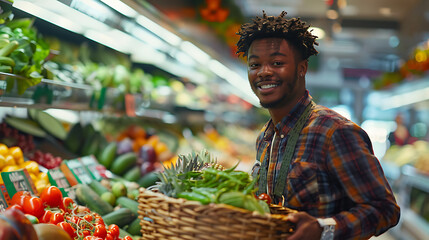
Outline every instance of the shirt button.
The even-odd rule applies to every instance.
[[[284,138],[284,134],[280,134],[282,135],[279,137]]]

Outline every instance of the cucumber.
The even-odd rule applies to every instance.
[[[125,180],[133,182],[137,182],[139,179],[141,175],[140,166],[137,165],[133,167],[126,172],[123,177]]]
[[[127,197],[118,197],[116,201],[116,202],[117,207],[119,205],[120,207],[130,209],[133,213],[138,214],[138,202],[134,200],[130,199]]]
[[[59,120],[55,118],[51,115],[45,112],[41,111],[37,114],[37,121],[42,128],[47,132],[53,136],[61,140],[65,140],[67,136],[67,131]]]
[[[15,128],[20,131],[37,137],[44,137],[48,134],[42,129],[40,127],[37,123],[31,120],[27,119],[20,118],[14,117],[5,117],[5,122],[12,127]]]
[[[110,204],[103,200],[101,198],[97,193],[88,186],[83,184],[78,184],[76,188],[76,196],[79,203],[86,206],[91,210],[103,216],[113,211],[113,207]]]
[[[133,235],[140,236],[142,235],[141,230],[140,220],[141,219],[137,218],[131,222],[126,228],[125,226],[125,230],[129,233]]]
[[[130,153],[126,153],[117,157],[112,164],[111,169],[110,169],[114,174],[122,176],[126,171],[136,164],[137,160],[137,157],[135,153],[133,152],[128,152]]]
[[[148,173],[143,176],[137,181],[140,186],[146,188],[148,187],[156,184],[156,182],[160,181],[157,172],[153,171],[153,172]]]
[[[103,193],[108,192],[109,192],[109,190],[99,182],[95,180],[92,181],[88,184],[91,189],[94,190],[100,197]]]
[[[99,158],[99,163],[106,167],[109,170],[112,164],[115,159],[117,146],[117,143],[113,141],[114,142],[110,142],[104,149],[101,154]]]
[[[29,118],[30,119],[34,121],[37,121],[37,114],[42,110],[33,108],[28,108],[27,110],[27,114]]]
[[[80,151],[82,144],[83,129],[82,125],[79,123],[77,123],[73,125],[69,131],[66,138],[64,142],[64,144],[70,151],[74,153],[78,153]]]
[[[129,209],[125,208],[120,208],[118,209],[113,211],[105,215],[102,215],[102,219],[103,219],[106,226],[107,226],[111,224],[115,224],[119,226],[120,228],[125,226],[131,223],[137,218],[137,214],[136,214]]]

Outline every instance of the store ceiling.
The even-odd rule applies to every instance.
[[[344,79],[356,79],[364,75],[369,78],[376,76],[379,72],[392,71],[401,59],[406,59],[418,44],[429,38],[429,1],[425,0],[304,0],[235,0],[234,2],[239,8],[246,20],[261,15],[263,9],[270,15],[278,15],[283,9],[292,17],[300,17],[315,27],[322,28],[326,33],[326,37],[320,40],[318,49],[320,53],[319,66],[319,71],[336,71],[341,73]],[[198,2],[204,4],[204,1],[182,0],[169,1],[155,0],[147,0],[160,11],[173,18],[176,25],[181,27],[183,32],[192,34],[208,44],[216,47],[212,40],[204,33],[205,29],[195,28],[197,20],[193,22],[188,19],[181,21],[179,15],[185,13],[189,6]],[[339,20],[331,20],[327,18],[327,10],[336,8],[338,5]],[[339,23],[340,29],[334,27],[335,23]],[[228,0],[223,0],[223,5],[227,4]],[[330,85],[339,83],[335,81]],[[199,30],[188,30],[192,28]]]

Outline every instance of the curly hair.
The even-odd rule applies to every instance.
[[[256,39],[273,37],[284,38],[297,49],[303,59],[307,59],[313,55],[317,55],[318,53],[314,46],[319,44],[316,41],[317,36],[314,35],[308,30],[310,26],[306,24],[298,18],[292,18],[288,19],[284,18],[287,13],[284,11],[277,17],[265,15],[267,14],[263,10],[263,16],[254,18],[251,23],[244,23],[237,34],[241,37],[236,44],[238,48],[237,54],[243,53],[243,56],[247,56],[247,52],[252,42]]]

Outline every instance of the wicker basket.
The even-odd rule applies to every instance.
[[[203,205],[198,202],[172,198],[156,192],[141,188],[138,202],[139,202],[138,208],[142,235],[142,239],[173,240],[237,240],[246,240],[250,239],[259,240],[265,240],[286,239],[293,230],[290,222],[286,221],[286,215],[294,211],[287,208],[277,206],[271,209],[277,214],[267,214],[263,215],[243,209],[223,204],[215,204]]]

